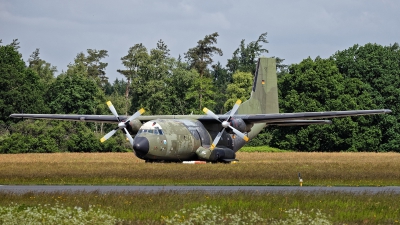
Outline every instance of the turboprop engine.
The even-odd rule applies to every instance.
[[[251,130],[251,125],[247,125],[243,120],[244,119],[238,118],[231,118],[229,121],[231,126],[236,129],[243,133],[248,132]],[[230,131],[229,133],[235,133],[231,131]]]
[[[130,121],[129,122],[126,127],[126,128],[131,135],[133,135],[137,134],[137,133],[142,125],[143,125],[140,120],[136,119]]]

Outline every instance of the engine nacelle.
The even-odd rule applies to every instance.
[[[199,158],[204,160],[216,162],[217,161],[222,161],[226,160],[230,161],[236,158],[235,152],[230,149],[226,148],[216,148],[213,150],[207,149],[203,147],[200,146],[196,151],[196,153]]]
[[[233,118],[229,121],[231,126],[243,133],[245,132],[249,132],[251,128],[251,126],[246,124],[243,120],[244,119],[237,118]]]
[[[139,121],[141,120],[135,119],[131,121],[130,121],[127,127],[126,128],[131,135],[133,135],[137,133],[142,125],[144,125]]]

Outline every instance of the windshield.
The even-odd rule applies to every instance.
[[[140,129],[137,134],[145,133],[149,133],[157,135],[164,135],[162,130],[160,129]]]

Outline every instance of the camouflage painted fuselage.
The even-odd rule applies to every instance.
[[[193,119],[159,119],[150,121],[144,124],[143,125],[134,139],[134,143],[138,143],[142,138],[142,140],[146,139],[148,146],[142,147],[134,146],[136,156],[147,161],[176,161],[199,160],[199,158],[195,151],[202,147],[206,148],[209,147],[213,139],[221,128],[221,126],[214,123],[204,124],[197,120]],[[219,143],[219,145],[234,152],[238,150],[242,146],[243,140],[225,132]]]

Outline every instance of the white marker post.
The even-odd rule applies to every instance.
[[[301,177],[301,174],[300,173],[298,174],[300,186],[302,186],[303,180]]]

